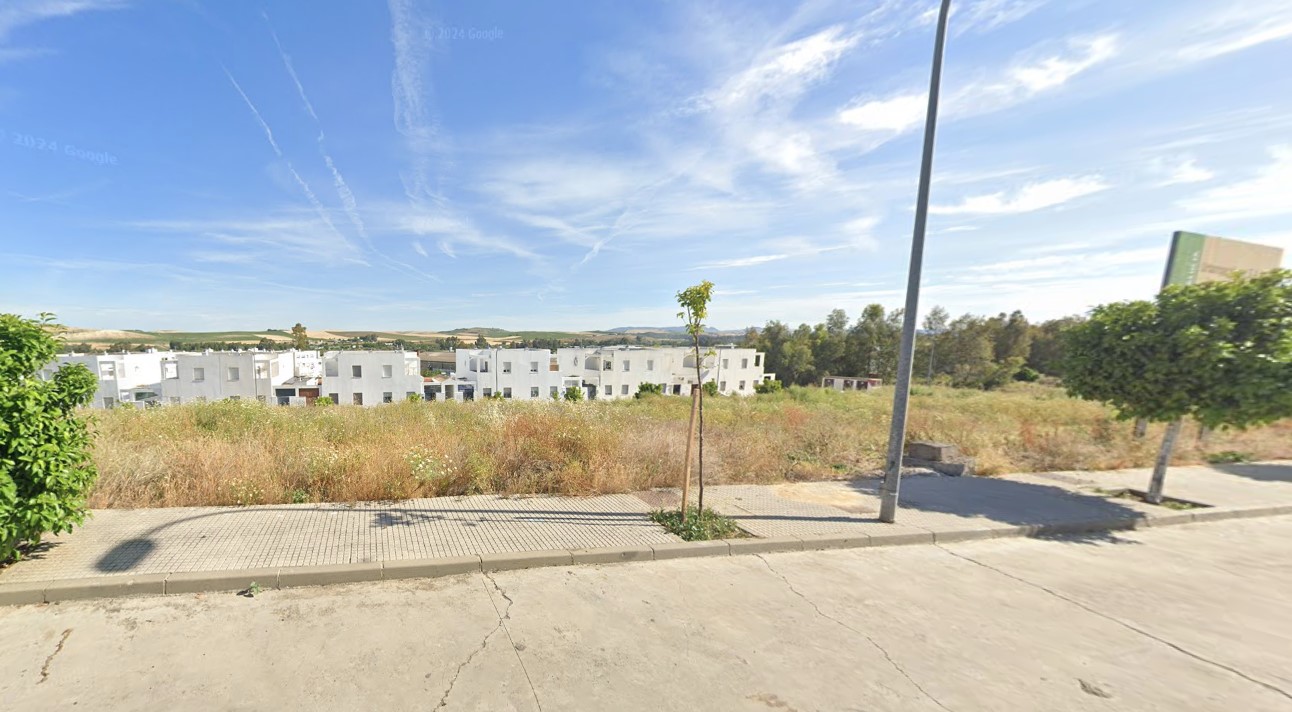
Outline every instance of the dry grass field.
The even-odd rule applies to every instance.
[[[99,479],[91,497],[91,507],[107,508],[358,501],[488,492],[588,494],[631,491],[679,484],[682,470],[689,399],[653,397],[641,400],[573,403],[493,401],[469,403],[401,403],[369,408],[347,406],[288,408],[230,401],[143,410],[120,409],[92,414]],[[1053,387],[1019,384],[998,392],[919,387],[912,397],[910,438],[952,442],[977,459],[981,474],[1074,469],[1108,469],[1151,465],[1162,430],[1159,425],[1143,441],[1131,437],[1131,424],[1119,421],[1103,406],[1069,398]],[[892,390],[847,394],[813,388],[794,388],[781,394],[706,400],[705,470],[707,483],[763,483],[848,476],[881,468]],[[1205,445],[1196,441],[1197,427],[1189,427],[1177,451],[1177,463],[1200,462],[1207,452],[1233,451],[1258,459],[1292,457],[1292,420],[1261,429],[1212,433]]]

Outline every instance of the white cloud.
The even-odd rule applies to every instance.
[[[866,101],[841,111],[838,118],[841,122],[868,131],[884,131],[903,132],[921,123],[924,119],[927,111],[928,97],[926,93],[893,96],[889,98]]]
[[[834,26],[799,40],[777,47],[765,59],[732,77],[707,97],[710,103],[721,108],[746,108],[768,97],[788,98],[801,95],[811,83],[824,77],[837,60],[857,43],[858,36],[845,34],[842,26]]]
[[[993,215],[1026,213],[1066,203],[1081,197],[1103,191],[1110,187],[1099,174],[1028,183],[1011,194],[1004,191],[983,195],[966,197],[960,203],[953,205],[935,205],[930,207],[930,213],[942,215],[961,215],[966,214]]]
[[[748,267],[786,259],[791,256],[787,254],[773,254],[769,255],[764,255],[730,259],[717,261],[690,268],[691,271],[713,269],[720,269]]]
[[[35,24],[47,20],[71,17],[84,12],[122,9],[127,6],[124,0],[6,0],[0,8],[0,64],[52,54],[53,50],[46,48],[8,47],[10,36],[23,26]]]
[[[213,246],[197,251],[193,254],[204,262],[247,263],[250,256],[261,264],[282,264],[285,260],[327,265],[348,264],[367,264],[362,253],[340,235],[329,225],[315,216],[306,216],[297,211],[263,218],[237,219],[194,219],[137,221],[129,224],[133,228],[173,234],[181,237],[194,235],[210,240]]]
[[[421,256],[425,258],[429,258],[429,255],[427,251],[420,241],[414,240],[411,244],[412,249]]]
[[[1292,145],[1285,144],[1269,147],[1271,163],[1261,168],[1254,177],[1205,190],[1178,202],[1179,206],[1191,213],[1203,215],[1194,220],[1238,220],[1257,217],[1292,214],[1292,169]]]
[[[1176,40],[1174,56],[1187,62],[1204,61],[1241,51],[1268,43],[1292,38],[1292,7],[1281,0],[1272,2],[1249,2],[1217,5],[1221,10],[1173,33]]]
[[[1066,52],[1018,62],[1000,71],[996,77],[971,82],[940,101],[940,117],[952,119],[999,111],[1060,87],[1078,75],[1116,56],[1119,43],[1115,35],[1100,35],[1093,37],[1069,39]],[[927,93],[920,91],[906,91],[883,98],[864,98],[856,100],[839,112],[837,118],[840,122],[864,131],[902,133],[922,124],[927,107]]]
[[[1165,186],[1205,182],[1215,177],[1213,172],[1199,165],[1196,159],[1190,156],[1184,156],[1171,159],[1155,159],[1152,165],[1153,171],[1165,176],[1158,186]]]

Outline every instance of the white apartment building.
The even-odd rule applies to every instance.
[[[476,397],[489,398],[497,394],[507,399],[528,400],[551,399],[562,395],[566,387],[579,384],[577,377],[563,378],[552,352],[542,349],[506,348],[492,349],[457,349],[456,354],[456,371],[454,375],[471,383]]]
[[[58,355],[55,361],[41,369],[41,378],[48,381],[63,364],[80,364],[85,366],[98,378],[98,388],[90,406],[98,408],[111,408],[121,403],[154,404],[161,402],[161,385],[163,369],[163,362],[174,358],[175,354],[168,351],[151,351],[142,353],[98,354],[92,355],[72,354]]]
[[[180,353],[162,362],[161,394],[163,403],[176,404],[230,399],[234,400],[245,399],[269,403],[278,403],[276,389],[295,379],[295,361],[293,352],[274,352],[245,351],[241,352],[207,352],[199,354]]]
[[[332,351],[322,355],[322,393],[338,404],[371,405],[403,401],[411,395],[424,397],[424,380],[421,375],[419,358],[416,352],[392,351]]]
[[[565,379],[578,378],[589,399],[610,400],[634,396],[642,383],[657,384],[665,395],[690,395],[691,386],[697,382],[694,350],[683,347],[655,347],[610,346],[606,347],[582,347],[558,349],[556,360]],[[700,383],[714,381],[722,395],[753,395],[755,384],[775,376],[763,373],[764,355],[754,349],[724,346],[702,349]]]

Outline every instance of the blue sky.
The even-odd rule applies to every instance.
[[[468,2],[308,3],[195,0],[3,0],[0,20],[0,311],[53,311],[73,326],[181,330],[281,327],[301,320],[312,328],[433,329],[473,326],[560,329],[673,324],[675,291],[705,278],[718,285],[710,322],[729,329],[774,319],[816,322],[837,306],[855,316],[867,302],[902,303],[935,4],[918,0],[780,3]],[[1209,0],[956,0],[947,55],[922,305],[988,314],[1021,307],[1033,320],[1082,312],[1097,303],[1152,295],[1159,284],[1171,232],[1183,228],[1292,248],[1292,6],[1284,0],[1219,3]]]

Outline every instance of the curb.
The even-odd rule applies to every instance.
[[[1116,518],[988,528],[885,534],[849,534],[680,542],[624,547],[491,553],[470,556],[325,565],[86,578],[0,584],[0,605],[17,605],[145,595],[162,595],[244,590],[254,581],[264,589],[420,578],[432,578],[469,573],[586,564],[609,564],[639,561],[803,551],[935,544],[999,538],[1029,538],[1161,527],[1192,523],[1292,515],[1292,504],[1249,507],[1213,507],[1134,518]]]

